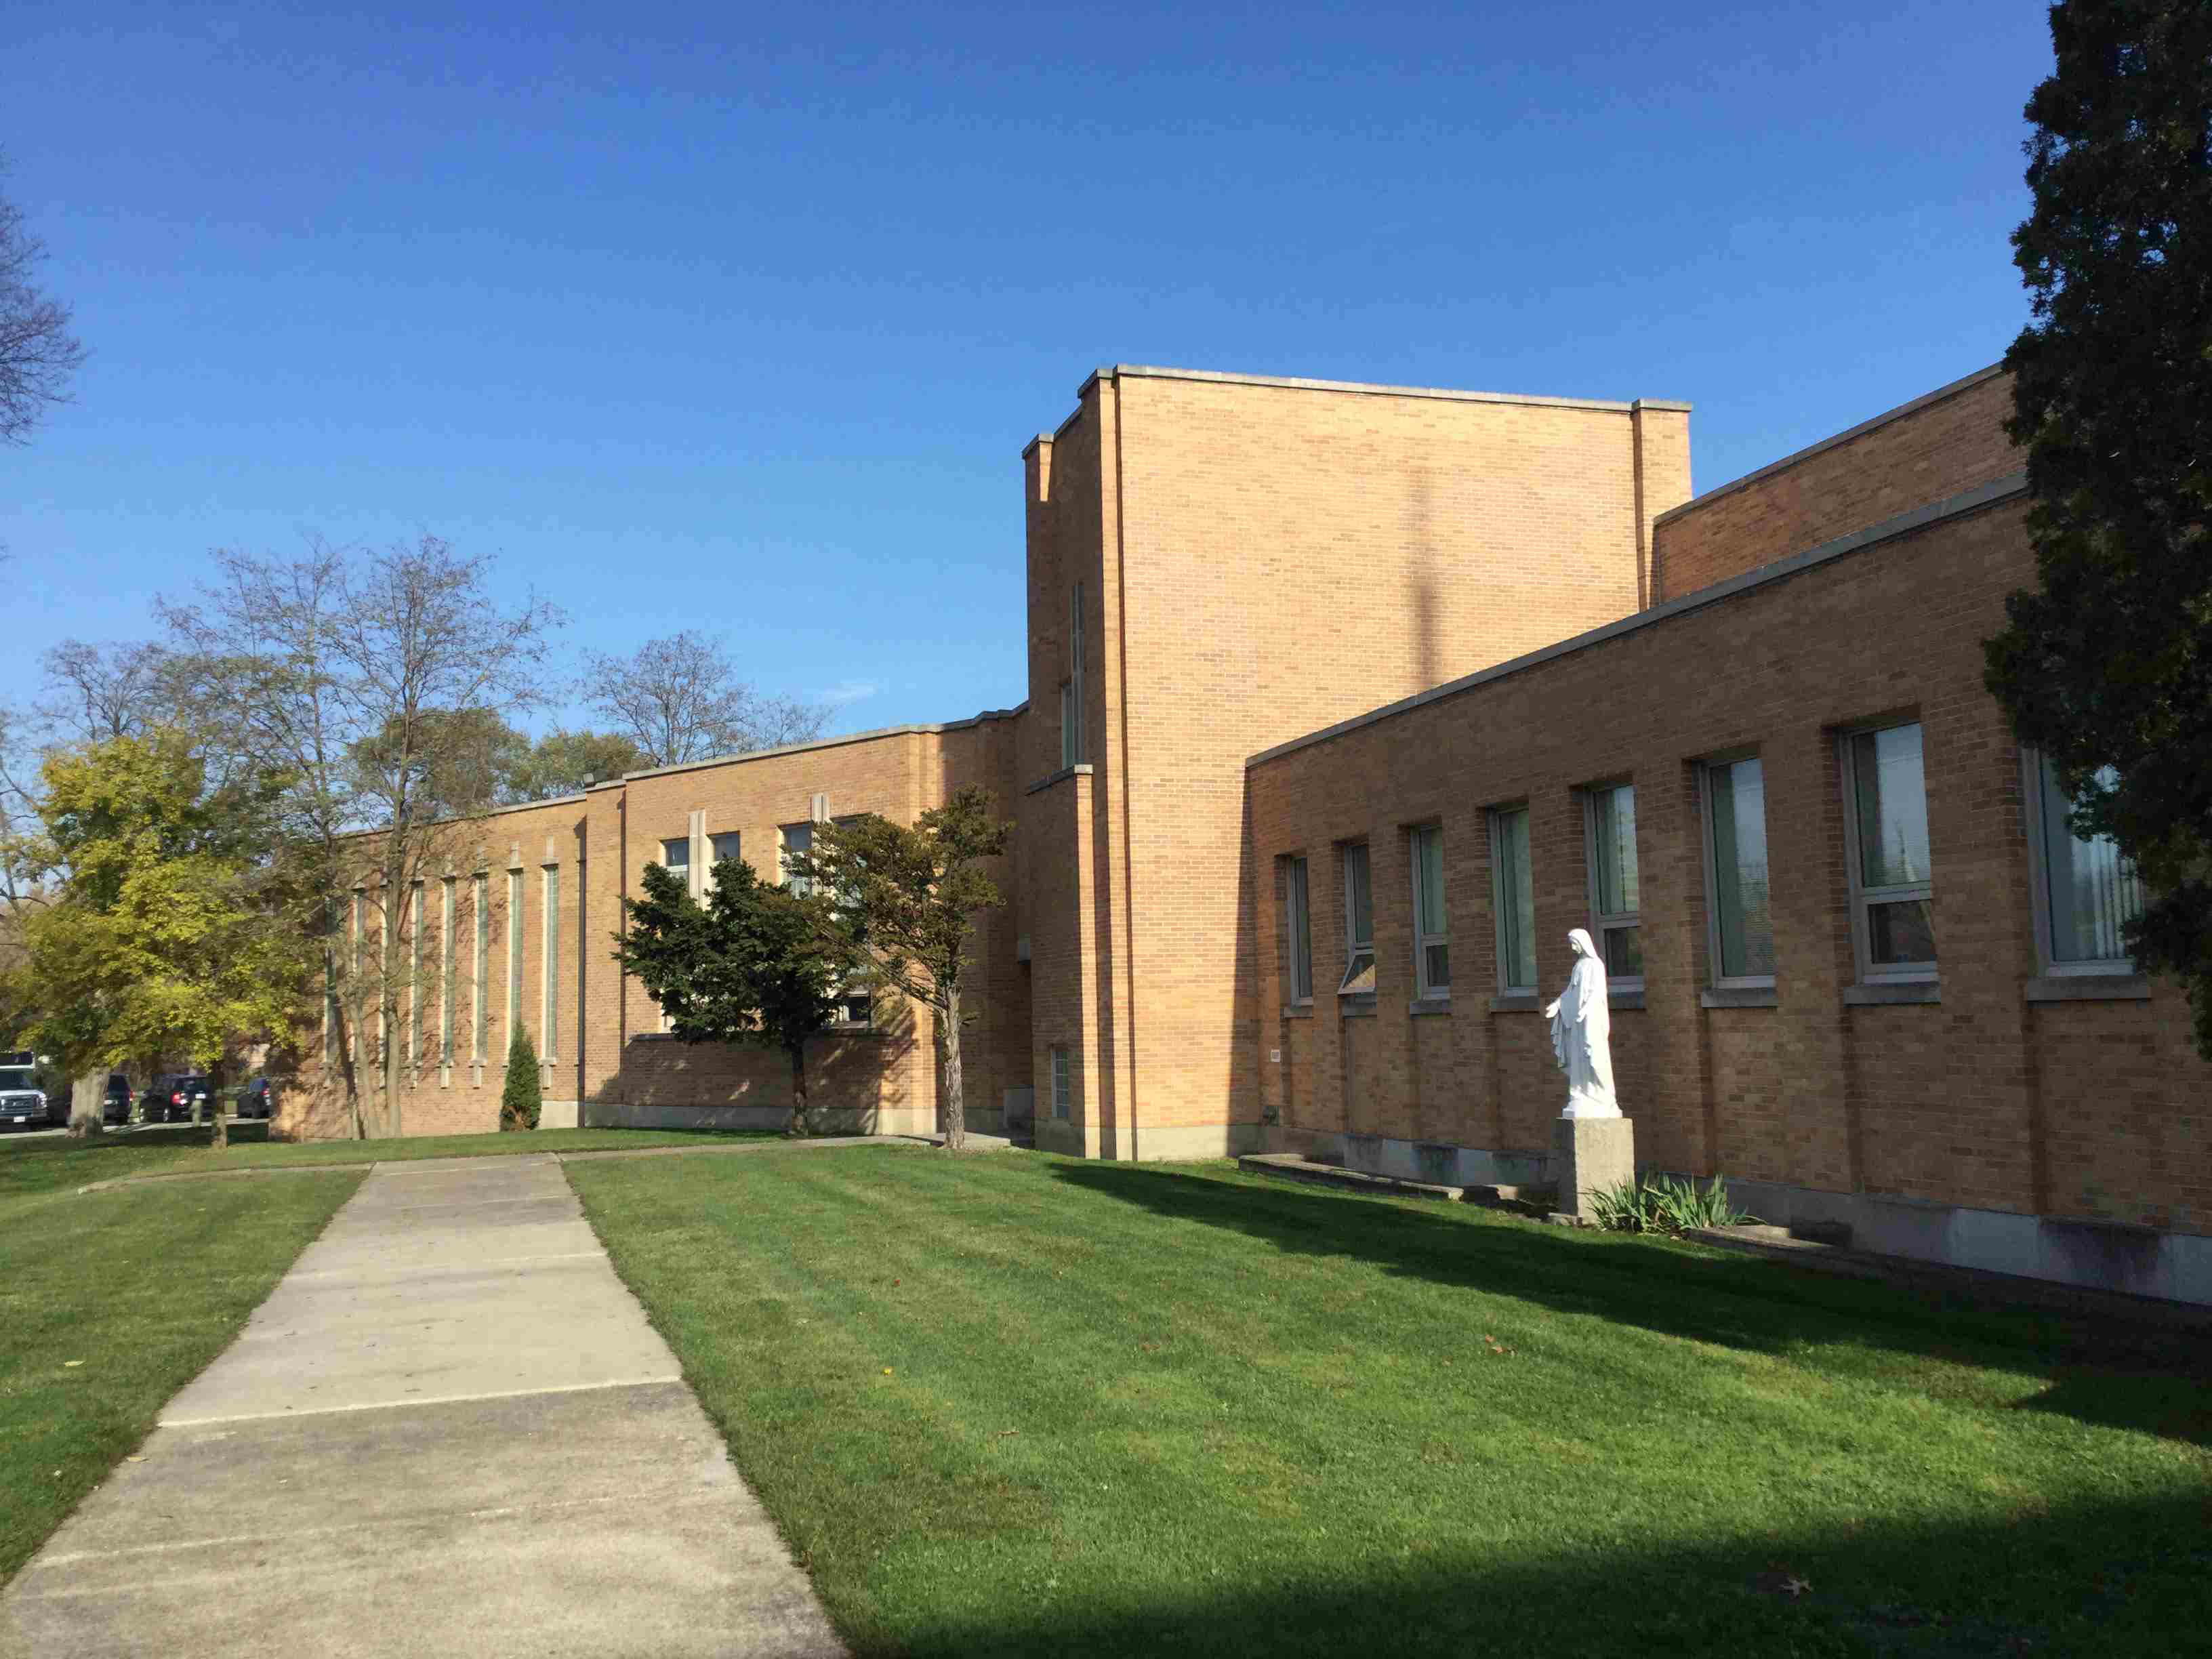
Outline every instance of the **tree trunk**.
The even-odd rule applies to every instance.
[[[103,1133],[106,1071],[103,1069],[76,1077],[71,1085],[71,1107],[67,1133],[73,1138],[88,1139]]]
[[[804,1042],[789,1045],[788,1051],[792,1063],[793,1097],[793,1117],[788,1133],[794,1138],[810,1136],[813,1132],[810,1119]]]
[[[957,1152],[965,1148],[963,1085],[960,1034],[960,994],[957,986],[945,990],[939,1017],[939,1037],[943,1054],[944,1100],[943,1108],[947,1150]]]

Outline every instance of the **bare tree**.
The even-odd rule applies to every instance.
[[[740,678],[720,640],[688,629],[646,643],[629,657],[590,653],[586,685],[593,707],[621,734],[635,743],[650,766],[666,766],[810,739],[820,734],[829,710],[762,694]]]
[[[67,400],[67,385],[83,358],[82,348],[69,331],[69,307],[41,294],[31,283],[33,268],[46,257],[43,243],[27,230],[21,209],[0,196],[0,442],[26,444],[33,428],[50,406]]]
[[[161,646],[143,641],[92,643],[69,638],[46,650],[41,659],[46,679],[46,693],[33,706],[39,722],[49,735],[64,742],[85,743],[140,734],[154,721],[173,717],[178,711],[174,679],[176,665]]]
[[[483,725],[542,701],[544,665],[561,613],[532,594],[505,607],[492,595],[489,559],[457,556],[446,542],[427,535],[410,544],[363,552],[317,542],[291,561],[218,551],[218,576],[195,604],[160,606],[192,674],[191,694],[201,729],[239,747],[239,762],[289,779],[282,814],[289,868],[281,881],[283,900],[328,940],[325,978],[338,1012],[331,1061],[357,1135],[401,1133],[398,999],[411,980],[401,943],[416,884],[469,848],[471,831],[441,781],[466,775],[482,758]],[[338,949],[341,926],[389,941],[371,963],[366,949]],[[371,1002],[382,1035],[379,1054],[364,1054],[360,1034]],[[362,1074],[373,1066],[374,1099]]]

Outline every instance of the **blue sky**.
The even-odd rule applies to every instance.
[[[568,647],[618,651],[686,625],[719,631],[763,690],[839,703],[832,730],[962,716],[1024,695],[1020,447],[1063,417],[1091,367],[1116,362],[1553,394],[1692,400],[1694,480],[1704,489],[1997,358],[2027,313],[2006,238],[2025,211],[2020,108],[2051,56],[2043,7],[1983,0],[1807,5],[1492,4],[1440,10],[653,5],[143,6],[15,2],[0,21],[0,149],[91,357],[76,396],[24,450],[0,450],[0,532],[16,649],[0,659],[0,699],[26,697],[45,641],[145,635],[152,595],[186,593],[213,546],[289,551],[307,533],[373,544],[437,532],[569,610]]]

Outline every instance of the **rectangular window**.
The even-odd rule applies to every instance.
[[[1376,985],[1376,964],[1372,942],[1372,915],[1370,848],[1364,842],[1345,845],[1341,849],[1344,884],[1344,933],[1347,963],[1338,990],[1340,996],[1374,996]]]
[[[440,964],[441,998],[439,1062],[442,1069],[451,1067],[453,1056],[453,1009],[456,974],[454,951],[456,938],[455,896],[456,878],[449,874],[441,879],[441,933]]]
[[[1085,696],[1085,585],[1079,580],[1072,587],[1069,616],[1068,679],[1061,686],[1061,714],[1064,767],[1080,763],[1088,757],[1083,725]]]
[[[1593,789],[1586,793],[1593,929],[1609,983],[1625,982],[1630,989],[1640,984],[1644,972],[1640,938],[1640,914],[1633,786],[1621,785]]]
[[[410,964],[408,990],[409,1023],[405,1038],[405,1060],[410,1068],[419,1068],[422,1062],[424,1024],[422,959],[422,936],[424,926],[424,884],[419,879],[410,884],[406,920],[409,936]]]
[[[1313,993],[1313,984],[1308,862],[1303,856],[1284,860],[1285,913],[1289,975],[1290,999],[1293,1005],[1310,1005]]]
[[[476,873],[473,882],[476,936],[471,987],[471,1020],[474,1062],[479,1066],[488,1062],[489,1033],[485,1013],[485,992],[488,975],[490,930],[488,872]]]
[[[1413,830],[1408,840],[1413,874],[1415,966],[1417,996],[1425,999],[1449,998],[1450,983],[1443,866],[1442,833],[1438,825]]]
[[[2069,821],[2073,803],[2060,787],[2055,769],[2045,757],[2032,751],[2027,759],[2035,785],[2029,817],[2039,853],[2041,920],[2046,963],[2059,972],[2132,973],[2124,929],[2141,914],[2143,899],[2135,865],[2122,857],[2109,836],[2081,836],[2075,834]],[[2118,772],[2106,767],[2094,779],[2099,790],[2110,790],[2118,785]]]
[[[541,1060],[549,1064],[555,1060],[558,1048],[559,951],[559,911],[560,872],[557,866],[547,866],[543,868],[543,896],[544,915],[541,955],[542,1030]]]
[[[507,972],[506,1040],[510,1048],[520,1026],[524,939],[523,872],[517,868],[508,871],[507,915]]]
[[[1066,1046],[1054,1046],[1050,1048],[1051,1093],[1053,1117],[1058,1121],[1066,1121],[1071,1120],[1072,1104],[1072,1085],[1070,1052]]]
[[[662,840],[660,862],[663,867],[689,886],[690,852],[690,843],[688,837]]]
[[[1716,983],[1723,986],[1771,986],[1775,973],[1772,926],[1769,904],[1768,862],[1764,813],[1762,761],[1754,757],[1705,765],[1702,772],[1707,830],[1708,890],[1711,895],[1710,944]]]
[[[873,994],[871,988],[865,986],[855,988],[848,988],[840,998],[840,1011],[836,1024],[848,1027],[867,1027],[872,1024]]]
[[[1933,979],[1937,967],[1921,726],[1916,722],[1845,734],[1842,743],[1848,798],[1845,823],[1854,934],[1861,973],[1866,980]]]
[[[1491,815],[1494,908],[1497,920],[1500,991],[1506,994],[1533,994],[1537,988],[1529,809],[1523,806],[1494,810]]]
[[[714,834],[709,838],[712,860],[717,863],[727,860],[738,860],[741,855],[741,835],[737,830]]]
[[[792,874],[791,861],[795,855],[811,852],[813,826],[811,822],[781,825],[781,872],[785,884],[795,893],[804,895],[811,893],[811,881]]]

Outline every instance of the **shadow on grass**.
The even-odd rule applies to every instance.
[[[1383,1568],[1224,1586],[1206,1596],[1068,1607],[1051,1601],[943,1625],[889,1646],[860,1642],[859,1652],[948,1659],[954,1656],[1243,1655],[1464,1655],[1626,1656],[1736,1654],[1949,1656],[2203,1652],[2212,1547],[2206,1498],[2196,1494],[2070,1506],[1997,1524],[1869,1525],[1796,1534],[1757,1534],[1708,1545],[1641,1548],[1632,1540],[1608,1552],[1524,1560],[1465,1555]]]
[[[1397,1274],[1515,1297],[1686,1339],[1778,1354],[1804,1345],[1850,1344],[2039,1375],[2050,1386],[2025,1407],[2212,1447],[2212,1336],[2082,1316],[1992,1306],[1964,1292],[1929,1292],[1821,1275],[1750,1257],[1654,1240],[1480,1218],[1410,1201],[1382,1201],[1291,1184],[1261,1186],[1145,1166],[1082,1162],[1052,1164],[1055,1178],[1170,1218],[1230,1229],[1293,1254],[1364,1260]]]

